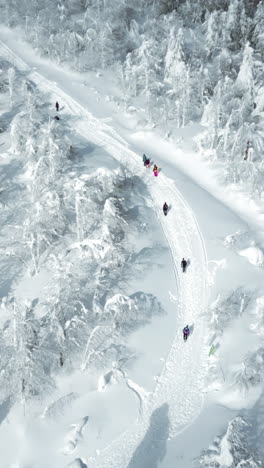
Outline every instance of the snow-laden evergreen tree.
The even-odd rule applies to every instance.
[[[220,38],[219,21],[220,17],[219,12],[215,11],[211,13],[210,13],[205,24],[206,26],[205,41],[206,39],[206,50],[207,56],[209,59],[212,55],[216,55],[217,52],[219,52],[220,45],[219,42]]]
[[[184,39],[183,32],[181,28],[176,32],[175,27],[171,29],[168,44],[167,52],[165,58],[165,67],[164,72],[165,74],[164,81],[172,87],[167,93],[173,96],[174,106],[174,115],[168,117],[175,118],[177,127],[185,126],[185,124],[188,120],[189,115],[190,97],[190,71],[186,63],[183,50],[183,41]]]
[[[257,6],[253,20],[253,27],[252,42],[257,53],[258,52],[261,55],[262,61],[264,57],[264,41],[263,43],[264,37],[264,5],[263,1],[260,1]]]
[[[235,80],[227,77],[219,80],[215,87],[213,96],[207,103],[203,116],[203,123],[209,126],[203,137],[199,137],[199,146],[209,151],[212,158],[217,158],[225,161],[223,176],[224,182],[243,185],[251,196],[263,199],[263,185],[261,181],[261,175],[263,171],[261,162],[264,142],[262,129],[263,123],[263,107],[258,105],[261,101],[262,89],[261,76],[259,64],[254,55],[252,47],[246,42],[237,75],[231,69],[229,74],[235,76]],[[220,75],[223,70],[219,69]]]
[[[246,98],[249,102],[254,102],[255,95],[254,72],[253,54],[253,50],[247,42],[244,49],[242,63],[236,80],[236,84],[239,89],[243,92],[244,99]]]
[[[230,1],[226,17],[225,32],[225,42],[227,47],[232,50],[237,50],[246,43],[251,24],[250,18],[246,15],[245,8],[244,0],[230,0]]]
[[[34,304],[30,303],[21,304],[17,303],[15,299],[10,299],[1,304],[7,311],[9,318],[5,323],[1,333],[1,369],[0,373],[1,387],[1,395],[3,399],[10,397],[14,400],[19,400],[24,407],[27,400],[33,397],[42,397],[44,392],[50,392],[53,388],[53,381],[51,377],[50,371],[54,363],[54,357],[48,348],[42,347],[39,338],[39,333],[40,329],[38,320],[34,317]]]
[[[256,334],[260,336],[264,336],[264,301],[262,296],[256,299],[256,308],[254,314],[255,314],[255,318],[254,322],[251,326],[251,328]]]
[[[161,90],[163,87],[161,73],[161,57],[157,57],[158,44],[155,37],[148,40],[143,39],[142,43],[138,49],[127,56],[127,59],[124,68],[124,76],[126,89],[131,92],[132,96],[136,96],[141,95],[144,99],[146,110],[146,117],[149,122],[155,121],[158,117],[162,118],[162,110],[159,101]]]
[[[31,273],[38,273],[40,258],[44,251],[52,245],[63,233],[67,224],[64,212],[63,176],[71,143],[64,135],[62,126],[58,126],[56,120],[49,120],[37,105],[32,96],[28,102],[28,111],[18,113],[13,120],[11,126],[12,144],[11,151],[24,159],[25,175],[27,182],[28,193],[33,208],[28,211],[28,216],[24,221],[24,226],[23,242],[25,247],[29,247],[31,253],[32,265]]]
[[[110,320],[114,320],[115,327],[117,327],[123,334],[128,333],[146,323],[150,320],[153,315],[157,315],[161,313],[162,309],[160,304],[152,294],[138,293],[128,296],[117,294],[107,300],[104,307],[104,315]]]

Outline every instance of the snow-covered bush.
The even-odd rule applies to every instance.
[[[262,249],[254,245],[240,251],[239,254],[242,256],[247,258],[250,263],[256,266],[263,267],[264,263],[264,255]]]
[[[248,231],[238,231],[233,234],[230,234],[226,236],[223,243],[224,243],[225,247],[237,250],[238,251],[247,248],[253,241],[253,232],[252,234]]]
[[[125,296],[120,294],[117,294],[106,301],[104,308],[104,317],[111,322],[113,322],[120,332],[125,333],[131,332],[136,328],[148,323],[153,315],[161,314],[162,310],[161,306],[154,295],[141,292],[129,296]]]
[[[112,366],[114,362],[125,362],[132,359],[133,353],[128,347],[120,338],[119,332],[111,326],[107,325],[97,325],[91,332],[87,339],[87,343],[81,367],[84,370],[91,366],[95,366],[97,369],[101,367],[105,369],[108,366]]]
[[[238,231],[238,232],[226,236],[223,243],[228,248],[233,249],[240,255],[248,259],[249,263],[256,266],[263,267],[264,261],[264,256],[262,248],[256,244],[253,234],[249,232]]]
[[[215,332],[219,335],[221,335],[230,322],[238,317],[243,314],[248,307],[251,301],[252,295],[251,291],[247,291],[242,288],[239,288],[231,292],[229,292],[221,295],[219,294],[216,300],[211,304],[210,309],[211,314],[210,319],[210,326],[213,332]]]
[[[234,385],[239,387],[238,388],[243,391],[247,391],[251,387],[262,384],[264,377],[264,348],[262,347],[256,351],[247,356],[245,360],[239,365],[239,369],[234,371]]]
[[[239,416],[229,422],[227,430],[224,435],[215,439],[213,446],[204,452],[198,460],[195,460],[194,464],[195,468],[201,467],[202,468],[263,468],[263,463],[254,453],[253,454],[248,442],[248,437],[251,426],[241,417]]]

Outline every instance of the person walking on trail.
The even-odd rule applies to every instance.
[[[149,168],[150,166],[150,160],[151,159],[147,158],[144,164],[146,168]]]
[[[189,335],[190,331],[188,325],[186,325],[183,330],[183,337],[184,341],[187,341],[187,339]]]
[[[147,158],[145,154],[143,154],[143,161],[144,167],[146,164],[146,162]]]
[[[247,160],[248,158],[250,146],[250,141],[247,141],[247,145],[245,151],[244,160]]]
[[[165,202],[163,206],[163,212],[165,216],[167,216],[168,210],[168,206],[166,202]]]
[[[159,176],[158,175],[158,168],[156,164],[154,164],[153,171],[155,177]]]
[[[59,361],[61,368],[63,366],[64,362],[63,356],[62,352],[60,352]]]
[[[185,273],[187,266],[187,261],[183,258],[181,262],[181,266],[183,273]]]
[[[57,100],[55,105],[56,109],[57,113],[59,110],[59,104]]]

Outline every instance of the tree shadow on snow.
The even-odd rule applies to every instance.
[[[91,153],[96,149],[96,145],[93,145],[95,144],[89,142],[89,143],[81,147],[77,148],[74,145],[73,147],[74,153],[75,151],[76,156],[81,157],[86,156]]]
[[[92,144],[94,143],[89,143],[82,145],[76,145],[73,141],[70,152],[70,159],[77,159],[85,157],[83,156],[87,156],[91,153],[96,149],[96,145]]]
[[[166,446],[169,435],[169,431],[168,404],[166,403],[154,411],[153,412],[150,419],[150,424],[144,438],[135,451],[127,467],[128,468],[157,468],[166,455]]]
[[[15,200],[17,199],[17,195],[18,191],[22,193],[25,188],[23,184],[18,181],[17,177],[20,173],[21,169],[21,164],[19,160],[12,159],[9,163],[0,167],[0,204],[3,206],[7,205],[10,203],[15,204]],[[12,219],[14,214],[14,209],[9,217]]]
[[[8,414],[12,406],[12,402],[11,397],[8,397],[7,399],[3,401],[0,405],[0,424],[2,423]]]
[[[212,337],[209,342],[209,346],[211,346],[214,342],[218,336],[217,333],[214,333]]]

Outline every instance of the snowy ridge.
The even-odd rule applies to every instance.
[[[58,87],[36,72],[32,72],[29,67],[6,46],[1,42],[1,53],[11,59],[18,68],[28,71],[28,78],[37,84],[41,90],[50,92],[54,101],[59,99],[65,106],[65,111],[79,117],[73,124],[75,131],[95,144],[104,147],[110,154],[131,171],[141,177],[146,185],[169,245],[174,262],[175,275],[179,293],[177,309],[177,313],[182,325],[176,334],[153,392],[148,397],[143,399],[142,408],[142,413],[132,426],[104,449],[88,460],[89,468],[125,468],[129,463],[136,449],[146,434],[150,425],[153,412],[163,406],[168,404],[169,436],[174,437],[188,426],[200,413],[203,403],[203,382],[207,364],[206,349],[204,341],[205,331],[203,316],[206,310],[207,302],[207,258],[203,238],[193,213],[191,209],[171,181],[160,172],[158,177],[154,178],[151,170],[144,168],[140,158],[133,152],[114,130],[95,118],[79,104]],[[191,261],[186,274],[179,272],[180,261],[183,256]],[[182,327],[188,323],[192,331],[187,343],[183,342],[182,335]],[[162,206],[165,201],[171,206],[168,216],[164,217],[162,211]]]

